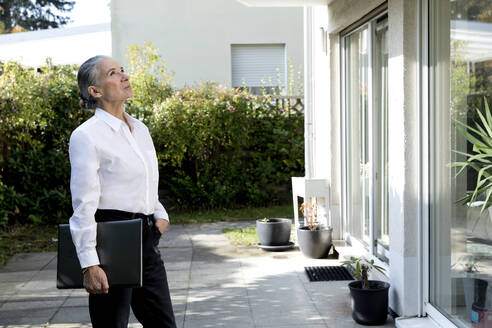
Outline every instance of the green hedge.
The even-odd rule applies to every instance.
[[[145,122],[150,129],[158,155],[160,172],[160,194],[165,206],[184,208],[211,208],[274,204],[290,199],[289,184],[290,176],[303,174],[303,117],[300,113],[287,114],[277,109],[266,99],[261,100],[243,91],[227,89],[208,82],[194,88],[177,89],[172,87],[170,75],[165,68],[165,64],[151,45],[130,48],[130,74],[135,96],[127,105],[127,111]],[[15,222],[44,223],[66,222],[72,212],[69,186],[70,170],[68,155],[68,142],[71,131],[91,116],[91,112],[80,110],[76,80],[77,66],[54,66],[49,63],[39,70],[29,69],[12,62],[2,64],[3,73],[0,77],[0,205],[0,226]]]
[[[187,88],[177,91],[157,108],[151,127],[161,169],[161,186],[168,190],[175,204],[186,207],[201,208],[229,207],[237,205],[262,205],[282,202],[290,198],[289,187],[290,176],[302,174],[303,166],[303,114],[295,113],[289,117],[276,109],[266,100],[260,100],[243,91],[226,89],[212,84],[205,84],[195,89]]]
[[[72,212],[69,186],[70,170],[68,155],[68,143],[71,131],[92,115],[79,109],[78,91],[76,83],[76,66],[54,66],[49,63],[39,70],[28,69],[16,63],[11,62],[3,65],[3,73],[0,77],[0,136],[1,156],[0,166],[1,170],[0,201],[0,225],[5,225],[10,221],[37,223],[46,223],[65,222]]]

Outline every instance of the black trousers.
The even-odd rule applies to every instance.
[[[139,288],[126,288],[110,287],[107,294],[89,294],[89,310],[93,328],[126,328],[128,325],[130,306],[139,322],[146,328],[175,328],[176,325],[168,285],[166,271],[158,247],[161,234],[155,226],[154,217],[114,210],[102,210],[98,209],[95,216],[97,222],[138,218],[142,218],[143,260],[143,286]]]

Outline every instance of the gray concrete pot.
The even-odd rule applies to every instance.
[[[290,219],[282,218],[273,218],[265,222],[262,220],[256,220],[257,234],[261,245],[268,246],[277,246],[286,245],[289,243],[291,228],[292,223]]]
[[[297,229],[298,244],[304,256],[311,258],[318,258],[327,257],[329,249],[332,243],[332,228],[316,230],[311,231],[306,225]]]

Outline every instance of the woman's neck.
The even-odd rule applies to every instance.
[[[124,111],[124,102],[120,102],[116,103],[104,103],[98,104],[98,108],[99,107],[105,110],[105,111],[121,120],[125,121],[123,113]]]
[[[123,104],[124,106],[124,102],[115,104],[107,103],[103,103],[97,106],[103,109],[110,114],[121,120],[127,125],[130,130],[131,131],[132,131],[131,127],[125,116],[123,115],[124,109]]]

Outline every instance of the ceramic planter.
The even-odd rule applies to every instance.
[[[261,245],[268,246],[278,246],[287,245],[289,242],[291,230],[291,225],[292,223],[290,219],[282,218],[272,218],[266,222],[262,220],[256,220],[257,234]]]
[[[332,243],[332,228],[316,230],[311,231],[308,227],[300,227],[297,231],[298,244],[304,256],[311,258],[319,258],[326,257]]]
[[[352,307],[352,317],[357,323],[365,325],[381,325],[386,322],[388,313],[388,292],[390,287],[389,283],[381,281],[369,280],[369,289],[362,289],[362,281],[356,281],[349,283]]]

